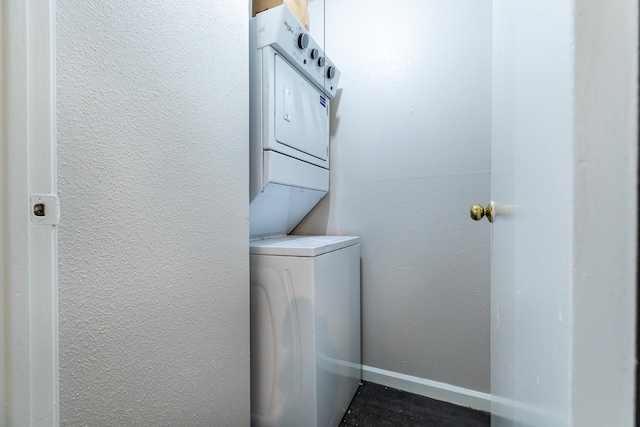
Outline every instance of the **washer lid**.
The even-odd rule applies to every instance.
[[[288,256],[313,257],[354,245],[360,243],[360,238],[356,236],[293,236],[289,235],[277,237],[261,239],[255,239],[250,241],[250,253],[261,255]]]

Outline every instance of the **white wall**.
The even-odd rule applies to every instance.
[[[469,205],[489,202],[490,192],[491,1],[468,0],[454,2],[428,1],[324,1],[311,2],[311,33],[322,35],[313,13],[326,8],[326,53],[342,71],[340,96],[334,104],[331,138],[331,192],[294,232],[301,234],[335,234],[362,236],[363,364],[386,371],[388,375],[403,374],[483,392],[489,392],[490,224],[472,222],[469,217]]]
[[[59,185],[62,219],[59,228],[60,411],[62,425],[174,426],[179,425],[249,425],[248,180],[248,5],[232,1],[204,2],[83,2],[59,0],[57,6],[57,70]]]
[[[572,350],[572,404],[573,426],[634,425],[635,397],[637,289],[636,276],[637,252],[638,100],[638,2],[634,0],[603,2],[595,0],[575,0],[575,34],[574,159],[574,247],[575,275],[572,290],[574,320]]]

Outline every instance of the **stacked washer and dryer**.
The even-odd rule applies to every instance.
[[[250,21],[250,95],[251,99],[250,152],[251,360],[251,409],[253,426],[290,427],[338,426],[358,387],[361,378],[360,341],[360,246],[358,236],[293,236],[288,234],[329,191],[329,127],[331,103],[336,94],[340,72],[285,5],[256,14]]]

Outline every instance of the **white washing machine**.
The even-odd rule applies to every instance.
[[[286,236],[277,238],[253,240],[251,246],[251,407],[253,426],[284,427],[334,427],[338,426],[359,385],[361,376],[360,321],[360,246],[358,237],[304,236]]]
[[[260,13],[250,20],[250,191],[251,315],[251,384],[252,426],[257,427],[333,427],[338,426],[358,386],[361,376],[360,353],[360,298],[359,237],[286,236],[329,191],[329,128],[331,103],[335,96],[340,73],[289,10],[284,5]]]

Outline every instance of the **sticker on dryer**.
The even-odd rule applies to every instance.
[[[324,96],[320,95],[320,104],[324,107],[326,108],[326,98]]]

